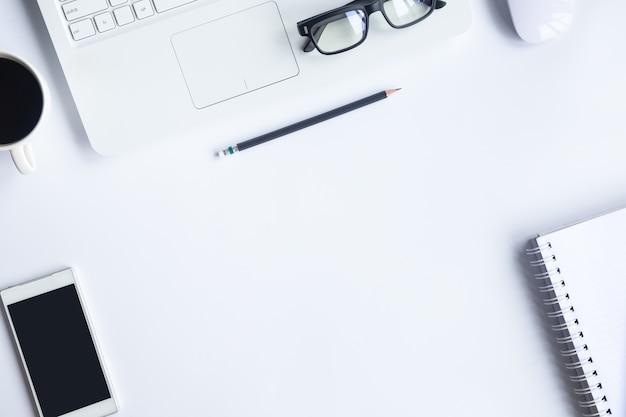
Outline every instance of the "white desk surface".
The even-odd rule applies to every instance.
[[[98,157],[88,144],[34,1],[4,0],[0,4],[0,49],[20,54],[35,64],[52,85],[53,113],[44,135],[34,142],[39,164],[36,174],[21,177],[6,152],[0,154],[0,286],[4,288],[69,266],[76,267],[124,416],[334,417],[405,416],[577,416],[526,280],[523,248],[536,232],[626,203],[626,57],[624,53],[626,2],[578,1],[575,24],[567,35],[547,44],[529,45],[515,37],[505,0],[473,1],[474,23],[467,33],[387,66],[370,84],[359,78],[338,82],[312,99],[335,106],[359,97],[331,93],[339,85],[363,83],[362,95],[399,85],[404,89],[391,99],[220,161],[212,156],[217,148],[268,131],[267,115],[251,116],[261,124],[224,124],[224,138],[181,137],[179,143],[162,142],[113,158]],[[4,319],[0,339],[0,416],[17,417],[36,415]],[[270,120],[276,128],[303,117],[285,109]]]

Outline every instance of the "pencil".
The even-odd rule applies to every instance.
[[[216,154],[220,157],[222,157],[236,153],[272,140],[335,117],[386,98],[400,90],[400,88],[387,90],[369,96],[318,115],[271,132],[243,142],[220,151]]]

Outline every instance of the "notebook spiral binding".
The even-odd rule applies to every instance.
[[[599,417],[612,415],[597,372],[594,368],[590,348],[585,342],[585,337],[568,293],[565,279],[561,274],[556,255],[550,242],[540,246],[526,250],[528,256],[533,259],[529,262],[534,271],[534,279],[538,281],[540,293],[557,343],[561,346],[560,353],[565,360],[564,365],[567,371],[580,407],[584,409],[582,417]]]

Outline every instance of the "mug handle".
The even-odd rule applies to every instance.
[[[28,174],[34,172],[36,168],[36,163],[32,147],[30,143],[25,143],[25,144],[14,148],[10,150],[11,155],[14,162],[18,170],[23,174]]]

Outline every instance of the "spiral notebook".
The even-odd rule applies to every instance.
[[[541,234],[531,241],[532,248],[527,250],[539,292],[567,374],[582,416],[610,416],[626,417],[626,206],[606,213]]]

